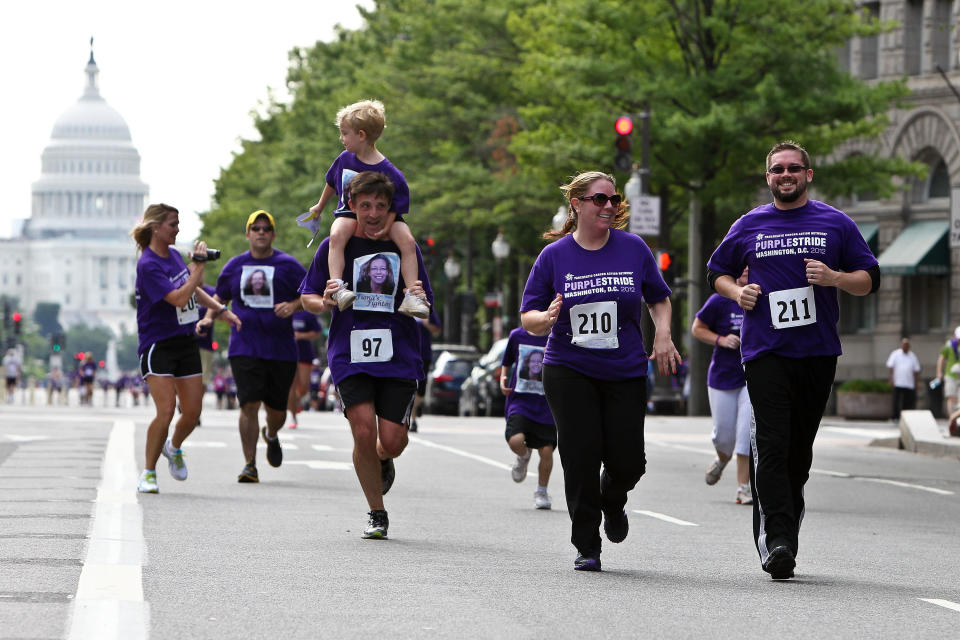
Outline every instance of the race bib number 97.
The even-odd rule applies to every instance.
[[[572,344],[585,348],[596,349],[617,349],[619,345],[617,333],[618,329],[617,304],[613,301],[600,302],[577,305],[570,309],[570,315],[572,334]]]
[[[199,310],[197,304],[196,294],[194,293],[190,298],[184,307],[179,307],[176,309],[178,322],[180,325],[184,325],[199,321]]]
[[[772,324],[777,329],[781,329],[798,327],[816,323],[816,309],[813,289],[813,285],[806,287],[772,292],[768,295]]]
[[[390,329],[375,329],[371,330],[353,330],[350,335],[351,363],[382,362],[390,361],[393,355],[392,335]]]

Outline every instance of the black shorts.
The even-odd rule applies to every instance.
[[[525,443],[528,448],[539,449],[545,446],[557,447],[557,431],[555,425],[536,422],[518,413],[513,413],[507,416],[505,438],[509,441],[511,437],[518,433],[523,433],[525,437]]]
[[[6,380],[6,385],[7,387],[11,387],[15,386],[17,381],[17,377],[7,377]]]
[[[345,411],[355,405],[372,401],[377,416],[386,420],[400,424],[409,425],[409,421],[416,389],[416,381],[412,379],[398,378],[379,378],[364,374],[355,374],[341,381],[336,387]]]
[[[140,357],[140,372],[144,379],[151,375],[162,377],[184,378],[202,375],[202,366],[196,339],[193,335],[184,335],[162,340],[150,346]]]
[[[297,370],[297,361],[289,361],[271,360],[247,356],[235,356],[229,358],[231,368],[236,384],[238,402],[242,405],[252,402],[263,402],[267,407],[279,411],[286,411],[289,391]]]

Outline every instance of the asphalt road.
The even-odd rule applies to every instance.
[[[163,463],[157,468],[161,494],[139,496],[132,490],[143,459],[143,435],[152,416],[148,409],[61,408],[2,406],[0,410],[0,638],[452,638],[686,638],[752,634],[816,638],[954,638],[960,623],[960,462],[867,445],[873,438],[895,434],[889,424],[851,424],[826,419],[818,438],[795,580],[774,583],[761,571],[751,535],[751,509],[734,503],[736,487],[732,465],[714,488],[705,485],[702,474],[711,457],[709,418],[647,418],[648,471],[628,500],[631,530],[625,543],[604,545],[602,573],[575,573],[559,461],[550,482],[553,511],[533,510],[534,476],[518,486],[508,476],[512,458],[502,437],[502,419],[425,417],[397,465],[397,481],[385,502],[390,515],[389,541],[361,540],[367,509],[351,466],[351,437],[341,414],[306,413],[297,431],[283,430],[284,465],[273,470],[259,452],[260,485],[238,484],[235,477],[243,465],[234,412],[204,410],[203,423],[184,446],[190,474],[186,483],[173,481]]]

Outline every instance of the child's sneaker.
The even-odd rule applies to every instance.
[[[337,303],[339,311],[344,311],[352,306],[356,298],[356,294],[349,289],[343,280],[338,280],[340,287],[332,296],[333,300]]]
[[[403,301],[398,310],[406,315],[423,319],[429,319],[430,310],[429,306],[425,300],[408,292],[404,297]]]

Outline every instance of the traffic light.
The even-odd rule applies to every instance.
[[[614,166],[615,170],[622,172],[630,172],[632,169],[632,137],[634,125],[631,117],[624,115],[617,119],[614,127],[617,134],[615,145],[615,153]]]
[[[217,341],[212,341],[211,344],[212,350],[217,351],[219,347],[219,345]]]
[[[672,255],[667,251],[658,251],[656,256],[659,269],[664,280],[668,286],[673,287],[674,279],[674,273]]]
[[[20,335],[21,331],[22,317],[19,312],[14,312],[12,315],[13,326],[13,330],[15,335]]]

